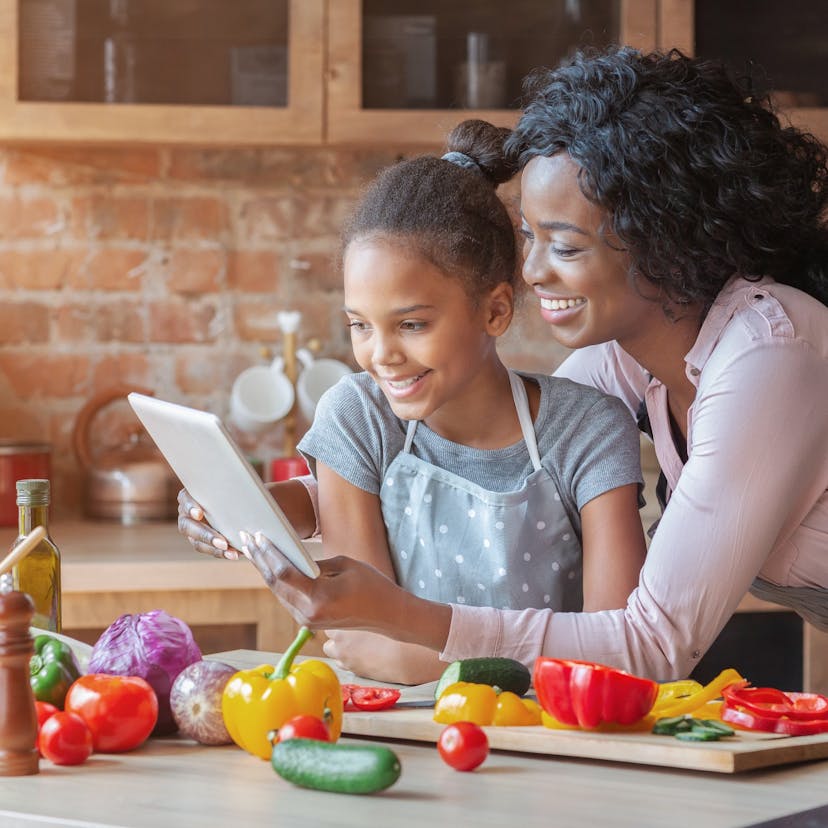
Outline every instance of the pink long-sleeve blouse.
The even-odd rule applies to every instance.
[[[514,611],[453,604],[450,633],[441,658],[448,660],[484,655],[508,655],[530,665],[538,655],[603,662],[662,681],[687,676],[718,634],[754,582],[791,595],[807,597],[817,623],[828,620],[828,396],[828,308],[802,292],[767,279],[754,283],[735,276],[716,299],[686,360],[687,375],[698,391],[688,414],[687,463],[682,462],[671,436],[665,387],[612,342],[575,351],[556,373],[621,397],[634,415],[645,399],[656,452],[670,490],[670,498],[654,536],[637,586],[624,609],[585,613],[566,613],[540,609]]]

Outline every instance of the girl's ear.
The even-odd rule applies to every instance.
[[[487,332],[492,336],[500,336],[504,334],[510,325],[514,312],[514,294],[513,287],[507,282],[501,282],[489,294],[486,304],[486,320]]]

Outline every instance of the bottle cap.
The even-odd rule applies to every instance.
[[[50,502],[50,481],[47,479],[24,479],[16,481],[17,501],[17,506],[47,506]]]

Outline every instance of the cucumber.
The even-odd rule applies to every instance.
[[[309,739],[297,738],[275,743],[271,756],[272,767],[280,777],[298,786],[324,791],[353,794],[370,794],[386,789],[397,781],[401,773],[401,766],[397,755],[389,748],[381,746],[345,745]]]
[[[514,659],[502,657],[479,657],[453,661],[444,671],[435,688],[435,700],[439,698],[446,687],[460,681],[495,686],[504,691],[512,692],[520,696],[524,695],[531,685],[531,675],[529,669],[522,663]]]

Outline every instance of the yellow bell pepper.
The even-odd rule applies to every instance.
[[[522,698],[516,694],[509,691],[503,691],[498,696],[494,714],[491,724],[497,726],[531,726],[540,724],[542,710],[539,704],[532,699]]]
[[[439,697],[435,706],[434,721],[443,724],[466,721],[480,725],[515,726],[540,724],[541,716],[540,706],[531,699],[524,699],[511,692],[501,691],[489,685],[467,682],[457,682],[448,686]]]
[[[343,708],[339,680],[331,667],[322,661],[310,659],[293,666],[295,657],[303,645],[314,634],[303,626],[275,668],[268,664],[235,673],[224,688],[222,699],[222,712],[225,725],[234,742],[249,753],[269,760],[273,746],[268,735],[294,716],[302,714],[315,716],[327,722],[331,742],[337,740],[341,732]]]

